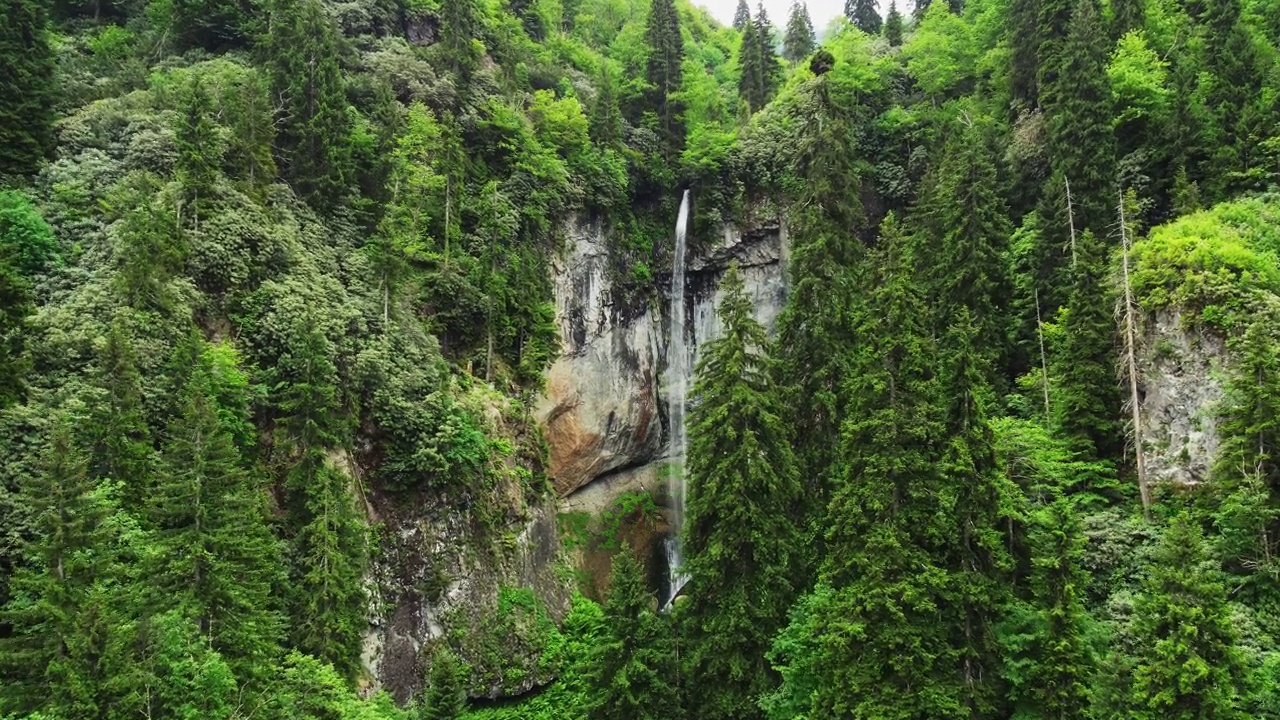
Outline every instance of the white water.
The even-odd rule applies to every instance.
[[[669,595],[664,604],[670,604],[689,579],[683,569],[681,535],[683,531],[687,485],[685,473],[685,461],[687,449],[685,419],[687,394],[692,368],[686,341],[685,324],[685,294],[686,236],[689,207],[689,190],[684,190],[675,230],[675,247],[670,300],[670,313],[668,352],[668,415],[669,425],[668,472],[668,487],[670,498],[670,532],[666,545],[669,575]]]

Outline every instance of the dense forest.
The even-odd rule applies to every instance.
[[[1280,179],[1280,0],[938,0],[909,7],[848,0],[844,17],[817,29],[800,2],[778,23],[742,0],[730,27],[685,0],[0,0],[0,718],[657,719],[1280,718]],[[483,702],[476,648],[448,635],[426,648],[422,692],[394,698],[375,686],[362,659],[371,614],[370,569],[394,539],[369,511],[369,497],[433,498],[501,546],[508,488],[535,498],[554,495],[533,407],[559,343],[549,273],[573,217],[603,225],[618,304],[665,304],[675,212],[684,188],[693,195],[693,242],[767,214],[788,228],[788,301],[773,334],[758,322],[736,266],[722,277],[718,336],[700,349],[688,421],[688,513],[681,531],[690,582],[664,609],[631,546],[618,547],[603,597],[578,594],[563,619],[529,613],[541,650],[536,689],[518,698]],[[1152,333],[1159,322],[1223,350],[1214,377],[1224,390],[1212,416],[1181,419],[1216,433],[1212,464],[1179,483],[1150,471],[1139,366],[1184,351]]]

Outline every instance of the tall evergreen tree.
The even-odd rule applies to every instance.
[[[1171,522],[1152,557],[1144,590],[1135,603],[1133,636],[1137,639],[1137,664],[1133,672],[1133,707],[1130,717],[1146,720],[1169,717],[1178,720],[1220,720],[1245,717],[1238,708],[1238,697],[1244,684],[1245,670],[1225,589],[1206,560],[1202,535],[1191,519],[1184,514]]]
[[[612,73],[605,64],[602,64],[600,80],[595,101],[592,107],[589,130],[592,138],[597,144],[608,147],[620,143],[622,139],[622,120],[616,92],[616,82]]]
[[[266,673],[279,648],[282,626],[273,596],[282,562],[279,549],[266,524],[265,492],[243,468],[243,461],[214,399],[210,375],[202,362],[194,367],[182,390],[182,411],[168,429],[168,440],[162,449],[162,467],[148,513],[158,533],[159,550],[152,575],[158,611],[179,610],[231,665],[239,678],[252,679],[255,673]]]
[[[882,19],[879,12],[877,0],[845,0],[844,13],[847,19],[857,28],[870,35],[879,35],[882,25]]]
[[[346,199],[351,183],[349,148],[350,123],[340,67],[337,32],[319,0],[273,0],[266,47],[278,120],[277,153],[282,172],[298,193],[317,209],[329,212]]]
[[[121,483],[123,496],[132,507],[142,506],[153,483],[156,460],[152,436],[144,414],[141,377],[137,367],[134,349],[121,320],[117,319],[112,325],[99,361],[98,385],[106,397],[93,409],[89,466],[91,475],[98,478],[109,478]]]
[[[1035,35],[1036,89],[1041,108],[1052,109],[1057,101],[1059,92],[1059,80],[1064,60],[1066,41],[1077,0],[1039,0],[1035,3],[1037,31]],[[1029,26],[1029,21],[1022,14],[1031,12],[1029,8],[1017,8],[1015,15]],[[1029,57],[1029,49],[1024,49],[1015,56],[1025,62]],[[1021,22],[1015,31],[1024,32],[1026,28]],[[1022,82],[1026,82],[1027,78],[1021,78]]]
[[[916,256],[926,260],[921,273],[931,286],[931,297],[939,330],[955,325],[960,309],[965,309],[977,328],[976,346],[986,357],[988,384],[997,380],[998,361],[1003,359],[1007,311],[1002,306],[1009,293],[1002,262],[1006,242],[1012,231],[999,190],[997,173],[983,132],[976,125],[966,124],[953,132],[929,189],[921,203],[927,229],[925,236],[926,248]]]
[[[812,22],[805,4],[797,1],[792,3],[784,40],[783,51],[783,57],[789,62],[794,64],[807,57],[816,48],[816,39]]]
[[[480,35],[482,12],[481,7],[477,0],[459,0],[455,2],[443,3],[441,7],[441,20],[442,48],[444,52],[444,59],[450,69],[464,80],[468,79],[475,68],[479,59],[474,48],[474,41]]]
[[[1016,644],[1007,651],[1008,674],[1014,682],[1013,690],[1021,715],[1050,718],[1090,718],[1090,683],[1097,669],[1087,639],[1089,617],[1083,601],[1089,578],[1083,567],[1084,537],[1080,519],[1069,500],[1060,499],[1032,515],[1031,556],[1032,564],[1030,618]]]
[[[1110,289],[1108,255],[1102,244],[1091,231],[1084,231],[1077,242],[1077,262],[1069,271],[1071,277],[1062,345],[1054,355],[1055,400],[1053,405],[1056,425],[1073,450],[1084,459],[1114,459],[1119,457],[1123,441],[1119,425],[1120,395],[1114,359],[1116,325],[1113,312],[1114,296]]]
[[[735,30],[743,32],[751,21],[749,6],[746,0],[738,0],[732,24]]]
[[[961,718],[965,696],[958,652],[948,623],[940,622],[951,583],[942,550],[955,536],[945,504],[946,488],[935,448],[943,439],[939,387],[926,299],[916,276],[909,242],[891,213],[882,223],[878,246],[864,288],[868,300],[853,320],[856,335],[847,392],[851,400],[840,441],[842,477],[828,511],[827,550],[820,580],[834,588],[833,598],[818,624],[824,634],[816,641],[821,653],[808,717]]]
[[[758,38],[758,30],[755,23],[751,22],[744,29],[738,51],[739,77],[739,96],[746,104],[749,111],[754,112],[760,109],[765,103],[763,72],[763,59],[760,52],[761,45]]]
[[[891,0],[889,11],[885,20],[884,31],[884,35],[886,39],[891,47],[899,47],[903,44],[904,24],[903,16],[896,7],[896,0]]]
[[[1215,474],[1225,480],[1256,474],[1274,493],[1280,493],[1280,352],[1271,329],[1275,320],[1271,314],[1265,314],[1252,321],[1243,334],[1231,342],[1234,358],[1231,375],[1225,393],[1219,430],[1222,444],[1215,461]]]
[[[718,309],[724,334],[705,345],[697,369],[689,435],[689,486],[686,540],[690,577],[688,602],[685,609],[692,637],[690,683],[699,690],[694,699],[698,718],[740,720],[761,717],[756,698],[771,684],[771,671],[764,657],[773,635],[780,626],[802,580],[795,573],[799,537],[793,516],[802,494],[794,460],[781,419],[777,395],[770,378],[772,361],[764,352],[768,344],[763,327],[754,319],[738,268],[733,263],[722,281],[723,298]]]
[[[459,720],[466,708],[466,668],[450,648],[446,648],[434,653],[423,699],[418,709],[417,720]]]
[[[1143,30],[1146,20],[1145,0],[1112,0],[1112,38],[1117,40],[1125,34],[1134,30]]]
[[[1208,0],[1205,4],[1202,27],[1206,68],[1210,75],[1205,101],[1216,136],[1210,147],[1210,171],[1206,188],[1214,200],[1221,200],[1241,191],[1262,189],[1267,185],[1267,172],[1260,167],[1259,144],[1275,134],[1276,106],[1263,100],[1263,68],[1252,33],[1243,17],[1240,0]]]
[[[676,704],[678,697],[674,684],[673,654],[668,646],[662,620],[655,612],[653,595],[646,588],[641,567],[629,545],[625,544],[614,557],[610,578],[609,595],[604,607],[605,621],[605,636],[593,652],[595,660],[591,677],[592,703],[588,716],[592,720],[661,720],[678,715]]]
[[[182,187],[184,206],[181,210],[182,218],[198,229],[202,206],[207,204],[214,192],[213,188],[218,175],[218,169],[221,159],[217,151],[216,127],[211,118],[213,111],[211,100],[198,75],[194,75],[184,91],[183,114],[174,134],[177,156],[174,166],[174,173]]]
[[[1020,108],[1030,110],[1038,105],[1038,60],[1041,34],[1039,24],[1040,0],[1012,0],[1007,17],[1007,36],[1010,49],[1010,68],[1009,75],[1011,99]],[[1052,3],[1058,0],[1047,0]]]
[[[645,36],[649,51],[646,67],[646,80],[649,86],[649,105],[656,113],[663,157],[670,163],[684,150],[685,132],[683,117],[683,104],[678,95],[683,80],[682,69],[684,50],[678,13],[674,0],[652,0]]]
[[[760,72],[762,91],[761,107],[771,100],[781,84],[783,69],[777,52],[775,40],[775,30],[762,3],[757,6],[757,12],[755,20],[757,39],[759,44]]]
[[[33,175],[51,149],[52,141],[51,128],[55,89],[55,60],[48,38],[46,3],[42,0],[4,0],[0,5],[0,67],[0,177]]]

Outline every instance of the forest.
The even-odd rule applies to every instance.
[[[921,0],[912,6],[851,0],[830,27],[815,27],[802,1],[781,19],[741,0],[731,26],[687,0],[0,0],[0,717],[6,720],[153,719],[479,720],[1176,719],[1280,718],[1280,0]],[[571,217],[602,224],[614,304],[635,309],[667,304],[676,209],[686,188],[693,199],[692,244],[765,215],[787,227],[787,303],[771,333],[758,321],[736,264],[721,279],[718,336],[701,348],[689,401],[684,593],[665,608],[633,547],[616,548],[604,593],[575,592],[565,614],[547,613],[527,591],[503,588],[489,636],[442,635],[419,648],[423,672],[407,695],[380,688],[366,664],[376,571],[400,541],[373,507],[431,506],[458,518],[482,559],[514,544],[512,497],[556,501],[535,406],[561,345],[550,277]],[[1156,392],[1150,367],[1197,363],[1211,348],[1212,412],[1142,416]],[[1209,461],[1160,445],[1161,422],[1212,435]],[[509,638],[535,646],[536,667],[502,665]]]

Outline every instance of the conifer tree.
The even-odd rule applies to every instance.
[[[1084,718],[1089,716],[1090,684],[1096,669],[1086,637],[1089,619],[1083,600],[1089,579],[1083,568],[1084,538],[1080,520],[1069,500],[1060,499],[1033,515],[1031,588],[1034,619],[1030,641],[1023,658],[1011,652],[1010,664],[1017,666],[1019,681],[1016,692],[1025,711],[1045,718]]]
[[[1145,0],[1112,0],[1112,38],[1117,40],[1130,31],[1143,29],[1146,21]]]
[[[597,144],[607,147],[620,143],[622,139],[622,119],[616,92],[616,82],[612,73],[605,64],[602,64],[600,80],[595,101],[592,107],[589,130],[592,138]]]
[[[1060,74],[1064,60],[1066,40],[1077,0],[1039,0],[1035,3],[1037,31],[1035,35],[1036,89],[1040,106],[1048,110],[1053,109],[1058,99]],[[1015,57],[1024,61],[1030,57],[1028,49],[1023,49]],[[1028,19],[1022,16],[1023,9],[1019,8],[1015,15],[1025,23]],[[1026,26],[1021,22],[1014,31],[1025,31]]]
[[[272,89],[278,111],[277,153],[282,172],[299,194],[318,210],[331,211],[346,199],[351,183],[349,148],[350,124],[340,68],[337,32],[319,0],[273,0],[266,50],[272,78]]]
[[[656,113],[663,157],[670,163],[684,149],[685,131],[683,119],[683,105],[678,95],[682,82],[682,66],[684,50],[678,13],[674,0],[652,0],[645,36],[649,51],[646,67],[646,80],[649,86],[649,105]]]
[[[24,394],[24,380],[29,364],[24,354],[27,318],[33,310],[30,284],[21,276],[10,260],[0,257],[0,407],[6,407],[20,401]]]
[[[996,362],[1003,359],[1006,312],[1002,305],[1009,292],[1002,268],[1004,246],[1012,231],[998,187],[997,172],[982,131],[971,124],[956,129],[939,164],[931,187],[922,203],[928,229],[927,248],[916,255],[926,261],[921,275],[929,280],[939,330],[954,325],[961,309],[965,309],[977,328],[976,345],[987,356],[987,383],[996,381]]]
[[[141,506],[154,480],[155,454],[151,432],[144,415],[141,379],[136,363],[135,351],[121,320],[117,319],[111,326],[105,347],[99,360],[98,385],[105,395],[104,401],[96,406],[92,415],[92,441],[89,459],[89,469],[92,477],[112,479],[121,483],[123,496],[133,508]]]
[[[199,75],[194,75],[185,90],[183,114],[175,132],[175,141],[177,156],[174,167],[175,175],[181,185],[184,198],[183,219],[198,229],[202,205],[210,202],[221,158],[217,149],[216,128],[211,119],[213,110],[210,97],[204,88]]]
[[[646,589],[641,567],[629,545],[625,543],[614,557],[610,578],[609,593],[604,609],[606,623],[604,637],[594,650],[593,670],[590,681],[592,702],[588,717],[592,720],[660,720],[677,715],[676,701],[678,697],[673,684],[672,654],[665,637],[662,619],[655,614],[654,596]]]
[[[1265,173],[1259,168],[1258,143],[1273,134],[1276,105],[1266,105],[1262,97],[1265,84],[1262,67],[1252,34],[1243,18],[1239,0],[1207,0],[1201,29],[1204,35],[1205,65],[1211,77],[1205,99],[1217,137],[1210,146],[1210,184],[1206,188],[1217,201],[1241,191],[1265,187]]]
[[[763,58],[761,56],[757,25],[753,21],[744,28],[739,47],[738,60],[740,72],[739,81],[739,96],[746,104],[749,111],[754,112],[760,109],[764,104]]]
[[[812,53],[816,45],[814,30],[806,5],[797,1],[792,4],[785,34],[783,49],[783,57],[790,63],[797,63]]]
[[[1038,104],[1038,58],[1041,34],[1039,24],[1040,0],[1012,0],[1008,13],[1008,40],[1010,48],[1010,69],[1009,73],[1011,97],[1012,101],[1024,109],[1034,109]],[[1058,0],[1046,0],[1051,3]]]
[[[417,713],[418,720],[459,720],[466,708],[467,697],[466,690],[466,667],[450,648],[444,648],[433,655],[424,696]]]
[[[879,12],[877,0],[845,0],[844,9],[845,16],[855,27],[870,35],[879,35],[882,25],[882,19]]]
[[[48,38],[46,3],[42,0],[4,0],[0,5],[0,78],[0,176],[27,176],[35,173],[51,148],[52,140],[51,128],[55,89],[55,60]]]
[[[1115,345],[1114,296],[1110,289],[1107,252],[1091,231],[1084,231],[1077,244],[1078,263],[1070,270],[1071,281],[1062,346],[1055,355],[1055,392],[1054,409],[1057,427],[1074,451],[1084,459],[1113,459],[1119,456],[1123,440],[1119,431],[1120,395],[1113,353]]]
[[[747,0],[738,0],[732,24],[735,30],[741,32],[745,31],[747,25],[751,23],[751,17]]]
[[[1137,643],[1137,664],[1133,672],[1133,705],[1131,717],[1146,720],[1169,718],[1176,720],[1241,718],[1237,700],[1244,683],[1245,670],[1225,589],[1206,560],[1201,531],[1185,513],[1171,522],[1153,555],[1144,589],[1134,606],[1134,633]]]
[[[903,42],[904,24],[903,17],[896,7],[896,0],[891,0],[889,11],[885,20],[884,31],[884,35],[886,39],[891,47],[897,47],[901,46]]]
[[[821,651],[809,717],[962,717],[964,694],[959,653],[952,644],[951,626],[939,621],[951,582],[941,549],[953,539],[955,530],[939,503],[946,490],[934,447],[943,440],[939,388],[934,372],[934,346],[925,295],[916,279],[909,241],[891,213],[882,223],[878,245],[864,289],[868,301],[853,318],[856,336],[846,392],[851,399],[840,441],[842,479],[831,501],[821,582],[834,588],[834,598],[818,623],[825,635],[816,642]]]
[[[443,3],[441,7],[441,25],[442,41],[441,46],[444,52],[444,59],[450,69],[465,82],[474,70],[479,59],[474,48],[474,42],[481,30],[481,7],[476,0],[459,0],[455,2]]]
[[[760,106],[767,104],[772,98],[781,84],[783,69],[779,59],[774,38],[775,30],[762,3],[757,6],[757,12],[755,20],[757,39],[759,45],[760,73],[762,92]]]
[[[199,635],[208,638],[241,678],[248,679],[267,671],[278,650],[282,627],[273,592],[282,563],[278,547],[267,526],[263,489],[244,469],[243,462],[215,402],[208,370],[199,362],[182,388],[181,414],[171,423],[162,452],[162,467],[148,513],[158,533],[157,566],[151,576],[160,610],[177,609],[192,621]]]
[[[711,720],[760,718],[756,699],[771,682],[771,671],[764,656],[772,637],[781,624],[802,580],[795,571],[800,552],[794,517],[801,492],[794,459],[781,418],[777,395],[771,380],[772,362],[765,352],[768,343],[763,327],[755,320],[735,262],[724,276],[719,314],[724,333],[705,345],[698,363],[689,431],[689,496],[685,540],[690,578],[686,613],[691,633],[690,683],[699,689],[694,699],[697,716]]]
[[[1233,340],[1231,344],[1234,353],[1233,370],[1227,386],[1219,429],[1222,444],[1216,459],[1216,473],[1224,479],[1252,475],[1260,477],[1273,492],[1280,493],[1280,362],[1276,341],[1270,329],[1275,319],[1265,314],[1249,324],[1243,335]]]
[[[0,640],[0,666],[4,671],[6,688],[0,690],[0,710],[52,709],[65,717],[91,717],[104,712],[99,659],[104,650],[103,644],[116,618],[103,616],[110,608],[94,585],[112,581],[111,556],[106,546],[117,509],[114,499],[88,474],[83,454],[74,446],[72,422],[65,418],[57,423],[40,472],[24,479],[20,497],[32,516],[32,535],[25,549],[28,562],[13,577],[13,598],[0,614],[0,622],[13,629]]]

